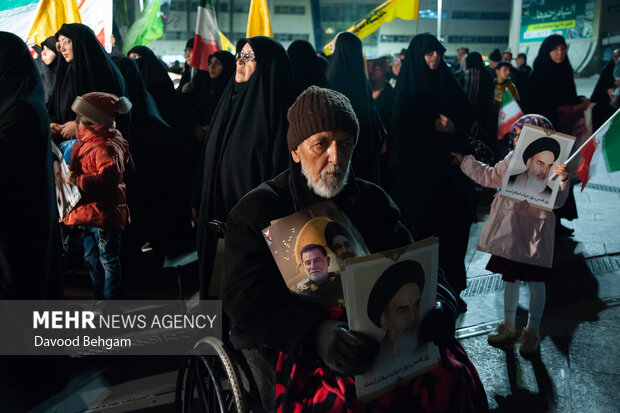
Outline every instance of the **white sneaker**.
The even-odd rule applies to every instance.
[[[517,337],[516,331],[510,329],[503,323],[499,323],[496,330],[488,335],[488,341],[489,345],[496,346],[501,346],[513,343]]]

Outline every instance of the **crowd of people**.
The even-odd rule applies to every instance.
[[[238,40],[235,55],[221,50],[210,56],[208,72],[187,67],[176,90],[164,65],[148,46],[133,47],[126,56],[106,53],[91,29],[81,24],[67,24],[40,45],[40,58],[33,60],[24,43],[16,36],[0,32],[1,62],[0,137],[3,193],[11,195],[0,221],[0,297],[16,299],[61,298],[63,242],[78,233],[96,299],[132,298],[122,294],[122,279],[139,267],[140,252],[146,244],[161,258],[197,248],[202,298],[207,298],[218,235],[208,224],[214,219],[226,222],[226,253],[221,296],[232,325],[230,340],[256,367],[253,371],[266,412],[285,407],[301,413],[322,404],[324,411],[488,411],[486,396],[474,366],[453,336],[456,317],[468,309],[460,294],[466,287],[465,257],[471,224],[475,221],[481,186],[499,188],[524,123],[559,129],[558,107],[590,101],[577,95],[565,39],[555,34],[544,40],[531,69],[521,53],[514,67],[511,53],[492,52],[486,67],[480,54],[461,47],[457,65],[447,65],[444,46],[430,33],[416,35],[397,58],[384,57],[366,63],[360,38],[348,31],[338,35],[332,57],[319,56],[310,43],[298,39],[286,51],[278,41],[260,36]],[[355,398],[353,375],[364,371],[378,352],[378,342],[348,329],[343,312],[320,308],[287,289],[261,233],[271,222],[322,201],[332,200],[354,223],[371,253],[401,247],[430,236],[439,236],[439,281],[436,306],[420,323],[420,338],[438,344],[442,362],[435,368],[365,405]],[[520,281],[530,283],[530,316],[521,336],[522,355],[537,351],[545,291],[559,219],[578,217],[564,164],[553,169],[562,178],[555,213],[496,196],[479,245],[493,255],[487,268],[504,276],[505,288],[505,320],[489,338],[490,345],[502,345],[517,338],[515,316]],[[65,149],[70,171],[66,179],[80,190],[81,200],[61,225],[53,192],[51,142]],[[527,114],[500,140],[496,139],[499,104],[509,92]],[[498,239],[496,221],[506,224],[512,214],[528,217],[523,227],[502,229],[511,237]],[[324,245],[302,252],[302,261],[313,252],[328,259]],[[615,100],[606,90],[596,96],[613,107]],[[480,145],[487,147],[490,159],[475,159]],[[191,63],[191,40],[186,47],[186,56]]]

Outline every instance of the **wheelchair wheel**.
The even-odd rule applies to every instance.
[[[177,410],[180,413],[200,412],[219,413],[246,413],[246,400],[243,385],[238,366],[233,361],[228,351],[220,340],[213,337],[207,337],[200,340],[196,345],[192,353],[184,358],[177,380],[176,400]],[[203,355],[207,350],[215,351],[217,355]]]

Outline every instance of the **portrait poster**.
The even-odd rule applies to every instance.
[[[539,127],[526,124],[523,128],[503,180],[500,195],[519,201],[526,201],[533,206],[552,211],[559,188],[560,179],[551,180],[553,168],[558,165],[566,162],[575,141],[574,137],[562,133],[549,131]]]
[[[436,300],[438,265],[438,238],[429,238],[409,246],[363,257],[348,260],[341,276],[344,290],[349,328],[367,335],[380,343],[380,351],[370,369],[363,375],[355,376],[357,397],[364,402],[375,398],[407,380],[434,368],[440,362],[440,354],[436,345],[419,339],[419,328],[421,320],[434,308]]]
[[[321,305],[330,306],[336,305],[343,306],[344,301],[340,279],[340,272],[346,260],[356,257],[368,255],[368,250],[363,238],[347,216],[331,200],[317,204],[286,217],[271,221],[271,225],[262,231],[263,236],[269,247],[287,286],[293,293],[314,297]]]
[[[69,169],[59,148],[52,142],[51,144],[53,156],[53,165],[57,207],[59,214],[59,222],[62,222],[69,213],[77,204],[81,197],[79,190],[75,185],[65,182],[65,178],[69,171]]]

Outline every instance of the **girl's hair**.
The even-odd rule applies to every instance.
[[[511,145],[515,138],[526,123],[527,124],[537,126],[554,131],[555,131],[554,127],[550,121],[545,117],[541,115],[535,114],[529,114],[521,117],[512,125],[508,134]]]

